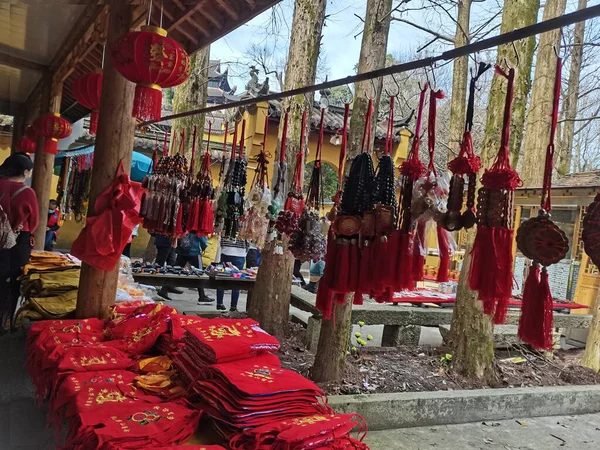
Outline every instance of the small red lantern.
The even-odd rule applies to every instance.
[[[30,140],[34,142],[36,142],[38,137],[38,135],[37,131],[33,125],[28,125],[25,129],[25,136]]]
[[[36,142],[31,140],[31,139],[26,136],[23,136],[18,142],[18,147],[19,151],[29,153],[35,153],[36,151]]]
[[[75,99],[84,107],[91,110],[89,131],[90,135],[96,135],[98,120],[98,112],[100,105],[103,75],[101,71],[92,73],[85,74],[74,80],[72,84],[72,93]]]
[[[143,26],[140,31],[134,31],[130,32],[115,42],[111,49],[112,60],[118,72],[128,80],[137,84],[134,99],[133,116],[141,120],[157,120],[161,118],[162,95],[162,88],[177,86],[188,79],[190,72],[190,60],[186,52],[178,42],[167,37],[167,31],[161,28],[150,26]]]
[[[46,138],[44,144],[44,152],[56,155],[58,151],[58,140],[70,136],[72,129],[70,122],[63,118],[57,113],[50,113],[38,118],[34,123],[34,125],[38,134]]]

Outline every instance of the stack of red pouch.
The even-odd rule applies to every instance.
[[[182,342],[186,332],[184,327],[193,325],[206,320],[198,316],[190,316],[178,314],[172,314],[170,318],[170,332],[162,335],[157,341],[156,348],[160,353],[167,354],[176,352],[184,345]]]
[[[213,365],[210,370],[210,378],[194,383],[193,388],[201,399],[200,404],[201,409],[232,431],[251,427],[255,427],[282,420],[317,414],[329,414],[333,412],[326,403],[326,397],[322,390],[312,382],[295,372],[281,367],[262,363],[253,359]]]
[[[279,362],[277,357],[267,352],[279,350],[279,342],[259,327],[256,321],[249,319],[223,319],[206,320],[184,327],[186,334],[182,341],[183,345],[176,355],[172,355],[175,365],[182,375],[184,380],[191,384],[196,380],[203,377],[212,364],[241,360],[265,354],[270,364],[279,366]]]
[[[361,431],[365,430],[364,420],[358,416],[351,414],[315,414],[309,416],[299,417],[271,423],[254,428],[247,428],[230,440],[231,450],[243,450],[247,449],[262,450],[300,450],[318,448],[368,448],[361,442],[364,437],[364,432],[357,440],[349,436],[350,432],[358,427]],[[358,446],[351,446],[354,442]],[[346,443],[347,446],[339,446]]]
[[[135,404],[109,404],[97,409],[82,412],[72,421],[65,445],[63,450],[126,449],[145,449],[173,445],[177,445],[186,441],[194,434],[200,418],[201,412],[190,408],[184,400],[158,404],[139,403]]]
[[[179,446],[158,447],[154,447],[153,450],[227,450],[223,447],[218,445],[177,445]],[[119,446],[118,444],[108,444],[105,450],[119,450],[126,449],[126,447]]]

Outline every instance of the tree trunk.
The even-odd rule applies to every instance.
[[[582,66],[583,47],[583,43],[585,35],[585,21],[575,23],[573,38],[569,74],[566,97],[564,99],[562,107],[563,111],[562,116],[565,121],[563,125],[561,142],[559,148],[559,159],[557,165],[557,171],[560,176],[564,176],[570,172],[572,157],[574,133],[575,124],[573,120],[576,116],[577,112],[580,80],[580,74]],[[587,7],[588,0],[579,0],[578,9],[583,9]]]
[[[549,142],[553,96],[557,56],[554,48],[559,49],[561,40],[561,30],[557,29],[540,35],[530,106],[527,115],[523,165],[521,172],[521,178],[525,187],[541,187],[543,182],[545,154]],[[544,8],[543,21],[565,14],[566,0],[546,0]]]
[[[593,316],[587,339],[585,351],[581,363],[584,366],[592,369],[595,371],[600,373],[600,289],[596,299]]]
[[[452,362],[454,370],[466,377],[486,380],[493,374],[494,352],[494,342],[492,317],[483,313],[482,302],[477,298],[477,293],[469,289],[467,281],[471,262],[471,252],[476,233],[476,229],[467,230],[467,246],[459,281],[457,294],[453,314],[451,327],[450,346],[452,354]]]
[[[290,295],[294,258],[287,248],[287,238],[284,242],[284,255],[274,254],[272,244],[268,244],[262,253],[260,266],[253,292],[253,297],[249,315],[260,323],[265,330],[274,335],[281,336],[284,332],[284,326],[289,320]],[[327,0],[296,0],[285,77],[285,89],[288,90],[314,84],[315,81]],[[295,166],[295,158],[300,148],[301,123],[302,111],[307,110],[309,119],[306,129],[309,129],[313,106],[314,94],[290,97],[283,100],[283,110],[290,109],[290,116],[287,136],[286,159],[288,166],[287,179],[291,181]],[[280,121],[275,161],[278,161],[283,131],[283,121]],[[309,133],[305,133],[303,148],[307,149]],[[278,176],[275,172],[273,180]]]
[[[135,120],[132,115],[135,85],[120,75],[114,67],[111,58],[106,58],[102,88],[102,92],[95,152],[96,163],[92,169],[92,178],[88,212],[88,217],[95,216],[94,205],[97,198],[113,183],[120,163],[126,168],[130,167],[134,142]],[[118,264],[113,271],[99,270],[83,262],[81,272],[76,311],[76,318],[87,318],[91,317],[106,318],[108,314],[108,307],[115,302],[118,280]],[[107,41],[108,49],[119,38],[129,31],[133,16],[133,7],[131,2],[113,0],[110,4],[110,12]]]
[[[210,46],[208,46],[190,56],[191,71],[190,77],[182,84],[174,88],[173,103],[173,112],[175,114],[206,106],[207,97],[209,61],[210,55]],[[192,139],[194,126],[197,126],[196,154],[195,156],[194,171],[198,172],[201,166],[200,164],[202,152],[206,149],[202,144],[205,120],[205,114],[201,114],[173,120],[171,143],[175,140],[176,148],[172,148],[172,152],[178,152],[180,144],[180,138],[179,133],[185,128],[185,145],[184,149],[185,155],[191,165],[191,159]]]
[[[468,79],[468,56],[458,58],[454,60],[452,91],[450,115],[450,124],[448,142],[449,151],[448,160],[450,160],[457,156],[462,138],[466,116],[466,103]],[[455,48],[461,47],[468,44],[470,40],[469,29],[470,31],[470,17],[472,0],[464,0],[458,3],[457,24],[455,36],[454,40]]]
[[[516,67],[515,87],[511,126],[511,134],[509,146],[512,166],[516,169],[518,162],[522,143],[526,109],[529,92],[531,88],[531,73],[535,44],[535,36],[514,43],[519,56],[518,68],[514,47],[510,44],[499,46],[496,63],[504,66],[504,62],[508,61],[512,67]],[[488,102],[487,116],[484,141],[481,154],[483,168],[488,168],[496,156],[499,146],[503,117],[506,88],[506,79],[498,74],[494,74]],[[539,0],[505,0],[500,33],[504,33],[536,23],[540,5]]]
[[[348,348],[348,340],[351,327],[351,312],[353,295],[347,295],[345,305],[335,305],[335,312],[334,319],[329,321],[323,320],[314,364],[311,375],[312,379],[319,382],[338,380],[345,374],[346,358],[346,352]],[[390,23],[390,15],[392,0],[368,0],[358,70],[359,74],[385,67],[387,46]],[[357,83],[355,89],[355,97],[350,124],[348,139],[348,156],[345,168],[348,174],[351,160],[361,151],[362,136],[364,128],[364,116],[367,111],[369,98],[374,98],[374,112],[378,111],[382,88],[382,81],[381,77],[373,83],[369,81]],[[371,132],[372,141],[376,133]],[[377,121],[373,119],[373,128]],[[372,91],[375,84],[375,92]]]

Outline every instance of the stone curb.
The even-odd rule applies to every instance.
[[[547,416],[588,414],[600,412],[600,385],[595,385],[577,386],[465,390],[379,394],[342,395],[329,397],[329,405],[339,413],[357,413],[364,417],[370,430],[381,430],[422,426],[444,425],[497,420],[518,419]]]

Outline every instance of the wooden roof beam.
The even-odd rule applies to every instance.
[[[206,8],[198,11],[201,15],[210,21],[214,26],[220,30],[223,28],[223,25],[219,19],[214,15],[212,10],[210,8]]]
[[[24,69],[42,72],[48,71],[48,66],[43,64],[32,61],[11,55],[7,53],[0,52],[0,64],[19,69]]]
[[[182,34],[195,44],[198,44],[198,39],[191,33],[180,26],[174,30]]]
[[[216,1],[221,7],[231,18],[235,20],[239,20],[239,15],[237,11],[231,6],[227,0],[216,0]]]

